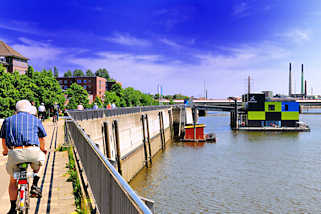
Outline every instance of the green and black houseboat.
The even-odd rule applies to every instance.
[[[299,121],[300,107],[299,103],[295,99],[287,98],[275,98],[265,97],[265,94],[261,93],[256,93],[254,94],[246,94],[242,96],[243,108],[239,113],[238,120],[239,124],[238,129],[241,130],[253,130],[260,131],[258,130],[279,131],[310,131],[309,127],[305,124]]]

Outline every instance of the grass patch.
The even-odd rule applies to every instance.
[[[90,212],[87,204],[87,200],[82,197],[81,188],[79,179],[78,174],[76,169],[75,160],[73,156],[73,148],[71,147],[58,147],[61,148],[63,150],[68,151],[68,154],[69,162],[67,165],[69,177],[67,180],[67,181],[72,182],[73,188],[73,194],[75,199],[76,211],[79,214],[89,214]]]

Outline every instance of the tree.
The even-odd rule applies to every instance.
[[[173,94],[173,99],[180,99],[178,100],[190,99],[188,98],[190,97],[179,94],[175,94],[174,96]]]
[[[67,89],[66,93],[68,98],[69,98],[69,102],[67,106],[68,109],[76,109],[79,104],[83,105],[84,108],[88,108],[89,106],[88,92],[81,86],[75,83],[74,83]]]
[[[103,103],[100,97],[96,96],[94,101],[93,104],[97,104],[98,108],[103,108]]]
[[[110,91],[106,91],[105,93],[104,106],[108,106],[106,105],[114,103],[116,106],[121,107],[122,105],[122,103],[120,97],[117,96],[115,92]]]
[[[30,101],[34,101],[37,106],[43,101],[48,107],[56,102],[63,106],[65,99],[59,84],[50,71],[34,72],[32,80],[28,75],[22,75],[17,72],[11,73],[3,72],[4,68],[0,65],[0,118],[11,116],[15,110],[15,105],[18,100],[26,99]]]
[[[68,71],[64,73],[64,77],[72,77],[72,73],[69,69]]]
[[[38,106],[40,103],[44,103],[47,108],[51,107],[56,101],[61,107],[64,105],[65,99],[63,92],[58,82],[50,70],[48,71],[44,70],[41,72],[35,72],[33,81],[36,86],[37,86],[36,90],[37,98],[35,102]]]
[[[94,77],[95,75],[89,68],[86,72],[86,76],[90,77]]]
[[[110,80],[110,76],[107,70],[108,69],[102,68],[98,69],[95,73],[96,76],[102,77],[106,79],[106,80]]]
[[[54,66],[54,77],[57,78],[59,77],[59,73],[57,68]]]
[[[140,98],[140,101],[143,106],[158,105],[158,101],[154,100],[153,96],[149,94],[142,94]]]
[[[123,95],[123,91],[122,87],[120,83],[116,83],[111,87],[111,91],[116,93],[117,96],[122,97]]]
[[[83,71],[79,69],[75,69],[73,72],[73,77],[83,77],[84,75]]]
[[[131,106],[140,106],[141,104],[140,102],[141,92],[136,90],[131,87],[127,87],[129,88],[124,89],[123,95],[126,102],[126,106],[130,107]]]
[[[29,65],[28,68],[27,72],[26,70],[26,74],[29,78],[33,78],[34,71],[33,67]]]

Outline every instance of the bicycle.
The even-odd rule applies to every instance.
[[[29,180],[30,176],[32,178],[37,174],[33,172],[27,172],[28,165],[31,164],[28,162],[23,163],[17,164],[19,171],[14,173],[14,177],[17,181],[18,189],[18,194],[16,210],[17,210],[18,214],[28,214],[28,213],[30,206],[29,184]]]

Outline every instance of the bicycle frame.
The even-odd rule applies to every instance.
[[[30,207],[29,190],[29,179],[30,177],[34,177],[35,174],[32,172],[27,173],[28,163],[21,163],[23,164],[18,164],[19,170],[19,172],[15,172],[14,175],[14,177],[17,181],[18,189],[17,208],[16,208],[19,213],[28,213],[29,205]]]

